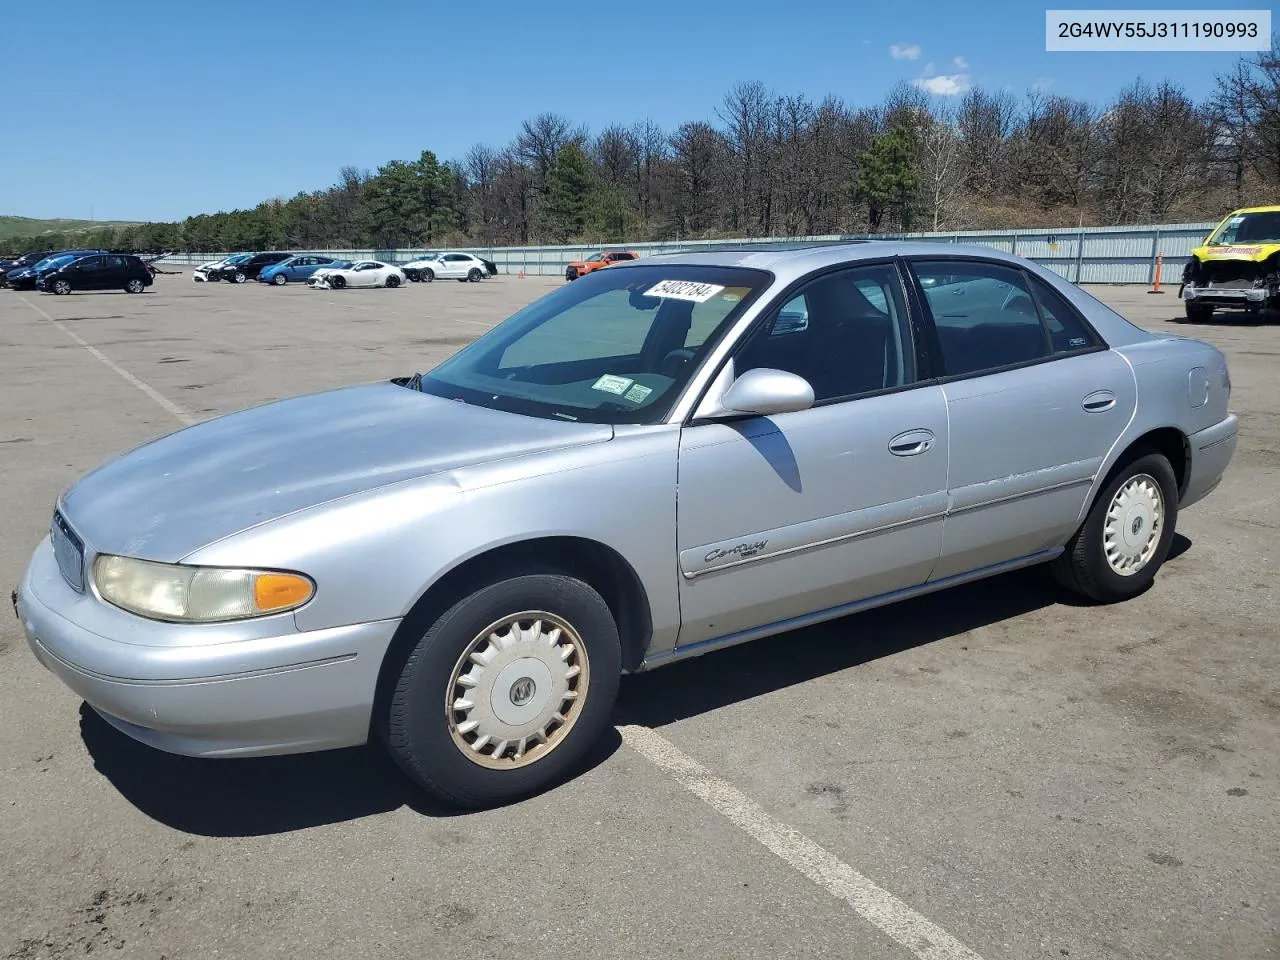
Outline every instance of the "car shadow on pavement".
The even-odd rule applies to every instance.
[[[713,652],[670,667],[624,678],[615,717],[619,723],[658,727],[953,636],[1056,604],[1089,605],[1055,586],[1044,569],[1030,568]],[[1168,558],[1171,562],[1191,548],[1191,540],[1175,533]]]
[[[162,752],[136,741],[107,724],[88,704],[80,705],[81,735],[97,769],[131,803],[147,816],[182,832],[211,837],[252,836],[282,833],[384,813],[406,806],[427,817],[451,817],[469,813],[433,800],[405,776],[379,745],[315,753],[260,758],[206,759],[179,756]],[[616,730],[610,729],[570,777],[575,777],[606,760],[622,742]]]

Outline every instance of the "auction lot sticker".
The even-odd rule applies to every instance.
[[[725,289],[722,285],[690,281],[672,280],[662,280],[643,294],[647,297],[658,297],[690,301],[698,303],[705,302]]]

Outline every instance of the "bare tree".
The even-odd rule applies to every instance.
[[[962,165],[963,140],[958,131],[956,120],[957,111],[946,102],[936,104],[916,131],[916,179],[919,184],[925,213],[932,222],[932,230],[936,231],[953,221],[963,204],[964,172]]]
[[[724,138],[707,123],[697,122],[683,124],[670,139],[674,180],[675,217],[681,233],[686,236],[702,234],[714,225],[717,200],[716,186],[722,180],[726,145]]]
[[[606,128],[595,137],[590,146],[589,154],[604,181],[611,185],[619,185],[628,182],[636,161],[634,140],[631,133],[627,128],[615,124]]]
[[[758,81],[740,83],[731,88],[716,114],[724,125],[724,135],[731,157],[729,174],[733,181],[732,199],[728,209],[730,230],[754,232],[762,225],[762,207],[759,196],[762,190],[770,190],[765,162],[773,110],[773,95]]]

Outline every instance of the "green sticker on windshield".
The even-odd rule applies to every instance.
[[[616,395],[623,395],[634,382],[631,378],[605,374],[601,376],[592,386],[593,389]]]

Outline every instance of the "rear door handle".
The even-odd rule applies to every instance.
[[[1082,403],[1083,409],[1088,412],[1103,412],[1109,410],[1115,406],[1117,401],[1116,395],[1111,390],[1100,390],[1092,393],[1083,398]]]
[[[935,441],[935,435],[928,429],[918,428],[901,433],[890,440],[888,446],[889,451],[895,456],[904,457],[917,455],[927,452],[933,445]]]

